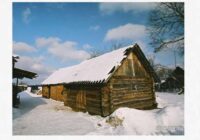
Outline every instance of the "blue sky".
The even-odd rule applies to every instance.
[[[13,3],[13,53],[19,55],[20,59],[17,65],[18,67],[30,70],[38,73],[39,77],[31,83],[39,83],[45,79],[50,74],[58,68],[77,64],[89,58],[92,52],[106,52],[111,50],[113,44],[119,43],[128,44],[137,42],[145,53],[147,57],[154,55],[156,63],[168,66],[173,66],[174,64],[173,53],[169,51],[156,54],[153,53],[153,49],[148,44],[150,40],[148,36],[148,32],[146,31],[149,12],[155,7],[155,3],[121,3],[117,4],[103,3]],[[183,66],[183,57],[178,57],[177,63]]]

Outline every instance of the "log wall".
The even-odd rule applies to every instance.
[[[49,98],[50,98],[49,93],[49,88],[50,90],[49,86],[42,86],[42,97]]]
[[[63,89],[63,85],[51,85],[50,88],[50,98],[58,101],[63,101],[63,94],[62,96]]]
[[[155,108],[156,106],[154,84],[153,78],[148,74],[138,59],[136,55],[132,54],[130,54],[127,59],[125,59],[122,63],[122,65],[115,73],[111,78],[108,83],[107,88],[109,88],[109,94],[110,100],[109,104],[110,108],[110,113],[111,113],[115,110],[120,107],[128,107],[140,109],[144,109]]]
[[[63,101],[64,99],[63,94],[62,96],[63,88],[65,86],[61,85],[50,85],[48,86],[42,86],[42,96],[46,98],[50,98],[58,101]]]
[[[96,85],[79,85],[77,84],[61,86],[51,86],[50,90],[51,92],[50,97],[54,99],[61,98],[61,91],[63,92],[62,99],[64,101],[64,105],[71,107],[74,111],[86,111],[92,114],[104,116],[108,116],[119,107],[128,107],[140,109],[144,109],[155,108],[157,104],[156,105],[154,86],[154,80],[150,75],[145,69],[137,57],[137,56],[132,53],[131,52],[127,58],[128,59],[124,59],[121,66],[117,69],[106,84],[100,86]],[[43,90],[43,94],[45,97],[48,90],[45,86]]]
[[[86,112],[86,111],[90,113],[91,114],[101,115],[102,114],[101,105],[101,88],[99,88],[93,87],[95,88],[89,87],[83,87],[85,88],[77,87],[66,87],[63,92],[64,97],[65,97],[64,101],[64,105],[71,107],[73,110],[78,111],[82,111]]]

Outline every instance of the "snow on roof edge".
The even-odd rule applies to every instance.
[[[108,52],[97,57],[87,60],[84,61],[76,65],[61,68],[57,70],[53,73],[45,80],[42,83],[42,85],[60,84],[64,83],[83,82],[89,82],[106,81],[106,79],[110,77],[110,71],[114,66],[117,67],[120,65],[121,65],[121,60],[127,56],[124,54],[127,49],[136,46],[132,44],[132,45],[127,46],[110,52]]]

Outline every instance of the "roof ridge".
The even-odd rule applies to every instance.
[[[83,61],[77,64],[69,66],[64,67],[57,69],[59,70],[67,68],[71,68],[79,65],[92,60],[99,58],[105,55],[107,55],[111,53],[119,51],[120,49],[124,49],[127,48],[127,49],[135,46],[137,44],[134,45],[133,43],[132,45],[128,45],[124,47],[122,47],[118,49],[108,52],[105,53],[96,57],[89,59]]]
[[[97,57],[87,60],[75,65],[61,68],[56,71],[50,75],[47,79],[42,82],[42,84],[47,85],[52,84],[67,83],[82,82],[86,81],[93,82],[100,81],[104,81],[109,78],[112,74],[113,73],[109,73],[114,66],[117,68],[118,67],[121,65],[121,61],[125,58],[127,57],[127,52],[126,50],[133,48],[137,49],[137,47],[140,47],[136,44],[133,44],[126,46],[103,54]]]

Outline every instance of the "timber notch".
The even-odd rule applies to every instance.
[[[128,46],[102,55],[92,59],[87,60],[77,65],[65,68],[60,69],[55,72],[46,79],[42,84],[42,93],[43,97],[50,98],[64,102],[64,105],[71,107],[73,110],[80,111],[88,112],[91,114],[106,116],[110,115],[115,109],[122,107],[127,107],[141,109],[148,109],[157,107],[155,96],[154,83],[159,81],[159,79],[140,48],[137,44]]]

